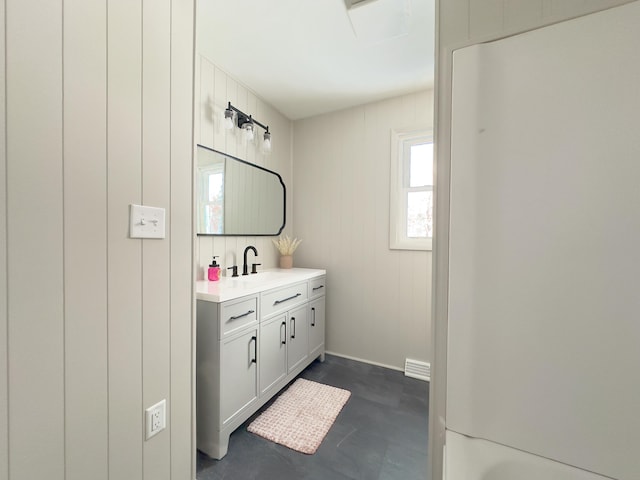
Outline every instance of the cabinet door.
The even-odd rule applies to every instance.
[[[308,305],[304,305],[289,312],[287,336],[288,348],[287,356],[288,372],[290,372],[302,363],[308,357]]]
[[[287,316],[284,314],[263,322],[260,326],[259,369],[260,396],[287,375],[287,343],[288,339]]]
[[[221,381],[220,390],[221,428],[237,414],[254,401],[257,397],[257,351],[258,333],[257,329],[250,329],[245,332],[227,339],[221,342]]]
[[[313,358],[323,353],[325,333],[325,297],[323,296],[309,303],[309,355]]]

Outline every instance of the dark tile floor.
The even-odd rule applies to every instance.
[[[245,427],[261,412],[257,413],[231,435],[228,454],[221,460],[214,460],[199,452],[197,459],[197,480],[257,480],[425,480],[427,470],[427,443],[428,383],[406,377],[400,372],[326,354],[326,360],[323,364],[316,360],[300,376],[307,379],[350,390],[352,395],[316,453],[312,455],[302,454],[247,432]]]

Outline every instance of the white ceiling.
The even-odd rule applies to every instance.
[[[354,8],[350,16],[343,0],[198,0],[197,43],[199,52],[289,118],[295,120],[432,87],[434,68],[434,0],[370,0]],[[371,40],[371,35],[394,28],[392,9],[400,14],[400,20],[404,20],[409,33],[393,38]]]

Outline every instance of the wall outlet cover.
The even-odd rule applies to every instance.
[[[166,400],[164,399],[145,410],[145,428],[146,432],[145,439],[149,439],[161,431],[166,427]]]

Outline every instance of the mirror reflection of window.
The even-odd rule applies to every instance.
[[[198,158],[199,162],[197,170],[198,190],[198,223],[199,231],[215,234],[220,234],[224,233],[224,210],[225,198],[224,194],[225,184],[225,158],[221,156],[208,154]]]
[[[219,234],[223,233],[224,219],[224,173],[220,171],[214,172],[207,172],[208,183],[207,194],[207,200],[204,204],[204,220],[208,231]]]

